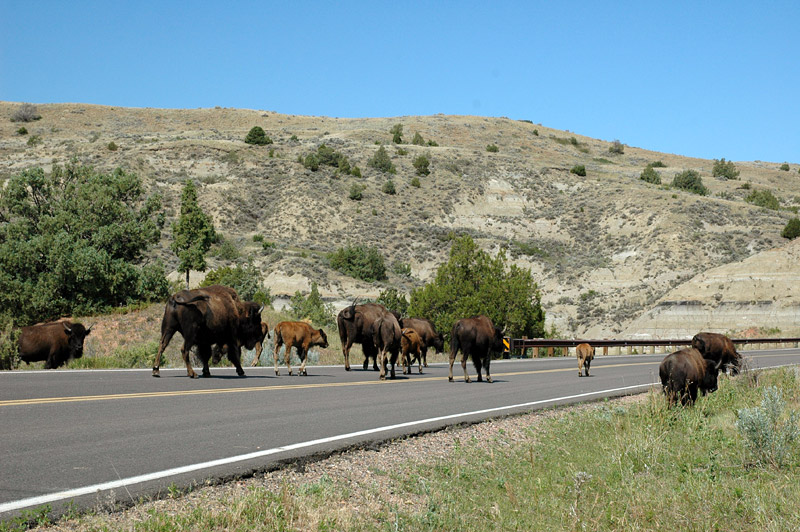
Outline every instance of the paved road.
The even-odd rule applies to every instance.
[[[80,506],[91,506],[110,497],[134,500],[174,485],[182,486],[209,478],[223,478],[277,466],[282,462],[464,422],[562,404],[643,391],[658,380],[658,365],[664,355],[600,356],[593,362],[591,378],[578,378],[575,359],[549,359],[498,361],[492,362],[493,383],[464,383],[458,366],[454,370],[457,382],[447,383],[447,365],[432,365],[421,374],[381,383],[373,371],[344,371],[342,367],[309,367],[309,377],[275,377],[271,368],[247,368],[247,378],[236,377],[233,369],[212,368],[213,378],[190,380],[183,369],[162,369],[161,379],[151,378],[149,370],[4,372],[0,376],[0,520],[16,514],[22,509],[49,503],[57,512],[71,499]],[[755,368],[800,363],[800,349],[750,352]]]

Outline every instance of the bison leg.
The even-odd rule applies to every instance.
[[[193,368],[191,364],[190,355],[192,346],[184,343],[181,353],[183,359],[186,367],[188,376],[193,379],[198,377]],[[156,372],[158,368],[154,366],[154,375],[158,376]],[[158,354],[157,356],[157,363],[158,361]]]
[[[591,359],[589,359],[587,358],[584,363],[585,367],[585,373],[588,378],[590,375],[589,371],[590,369]]]
[[[352,346],[352,340],[348,337],[345,343],[344,341],[342,346],[345,364],[345,370],[350,372],[350,365],[349,356],[350,350]]]
[[[461,351],[463,352],[462,353],[461,365],[464,372],[465,380],[468,384],[471,380],[468,374],[467,369],[467,357],[468,359],[466,352]],[[479,378],[480,376],[480,371],[478,374]]]
[[[426,352],[424,351],[422,351],[419,355],[418,363],[419,365],[419,374],[421,374],[423,373],[422,366],[423,368],[422,361],[422,353]],[[427,364],[424,365],[427,367]]]
[[[309,345],[304,344],[298,348],[298,356],[301,361],[301,365],[298,371],[298,375],[303,375],[307,376],[306,366],[307,356],[308,358]]]
[[[203,344],[198,346],[198,356],[201,360],[203,365],[202,372],[202,376],[206,378],[211,376],[209,366],[209,361],[212,355],[211,350],[211,344]]]
[[[579,357],[578,359],[578,376],[581,377],[583,376],[583,362]]]
[[[425,346],[421,349],[421,360],[424,367],[428,367],[427,360],[427,354],[428,348],[429,347]],[[420,369],[420,373],[422,372]]]
[[[452,350],[449,356],[449,376],[448,378],[449,382],[453,382],[453,367],[457,352],[452,352]]]
[[[260,357],[263,349],[262,342],[257,342],[255,346],[255,352],[256,350],[255,356],[251,364],[251,368],[259,365],[260,361]]]
[[[287,367],[289,376],[292,376],[293,374],[291,366],[291,352],[293,345],[292,339],[285,343],[284,362]],[[298,345],[298,351],[301,349]]]
[[[486,377],[486,379],[488,383],[492,383],[493,381],[490,375],[490,367],[491,355],[489,354],[488,353],[486,358],[483,362],[483,366],[485,371]]]
[[[380,373],[380,380],[386,380],[386,359],[385,352],[382,348],[378,354],[376,358],[378,362]]]
[[[241,377],[245,376],[245,372],[241,366],[241,346],[236,342],[229,345],[228,352],[228,356],[231,361],[234,365],[236,369],[237,375]]]
[[[162,336],[160,342],[159,349],[153,366],[152,375],[155,377],[160,377],[160,363],[162,354],[170,342],[176,331],[170,329],[166,331],[162,331]]]

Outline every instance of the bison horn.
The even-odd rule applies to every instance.
[[[715,370],[719,370],[722,364],[722,357],[720,357],[720,359],[715,366]]]
[[[258,311],[259,316],[262,312],[264,308],[264,305],[261,305],[258,310]]]
[[[67,322],[62,322],[62,324],[64,328],[67,333],[67,334],[71,334],[72,332],[71,328],[65,323]]]
[[[89,334],[92,329],[93,328],[95,324],[91,324],[93,325],[89,326],[86,332],[86,334]]]

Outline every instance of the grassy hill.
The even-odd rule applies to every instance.
[[[76,104],[37,105],[41,119],[23,124],[9,120],[20,104],[0,101],[0,180],[34,166],[50,167],[73,158],[103,170],[119,167],[138,173],[150,189],[162,192],[170,221],[177,215],[181,186],[188,177],[197,181],[200,202],[226,240],[213,251],[213,267],[252,257],[274,295],[288,296],[317,282],[324,298],[344,302],[394,286],[405,292],[428,281],[449,252],[449,234],[469,233],[483,248],[495,252],[504,246],[516,263],[531,268],[540,284],[549,321],[565,335],[608,336],[653,329],[653,308],[691,297],[712,316],[720,298],[742,290],[733,278],[753,277],[750,301],[779,303],[799,285],[791,269],[778,285],[761,281],[771,270],[771,260],[756,260],[765,251],[785,258],[796,252],[779,234],[800,203],[798,163],[782,171],[782,162],[735,162],[740,174],[737,180],[712,177],[713,162],[625,146],[622,154],[610,151],[615,144],[523,121],[469,116],[435,116],[356,119],[283,115],[268,111],[220,108],[179,110],[126,108]],[[350,243],[378,246],[390,271],[388,281],[367,284],[330,269],[324,255]],[[327,165],[312,171],[299,162],[323,143],[359,167],[363,177],[346,175]],[[668,186],[675,174],[687,170],[698,171],[710,195],[702,196]],[[367,164],[382,142],[390,155],[397,174],[385,174]],[[782,210],[768,210],[745,201],[753,191],[768,190],[779,199]],[[160,245],[150,253],[174,269],[178,262],[170,250],[169,220]],[[723,266],[725,275],[716,277],[717,289],[691,290],[702,274]],[[260,147],[243,142],[252,126],[261,126],[274,143]],[[638,179],[645,166],[659,160],[662,186]],[[415,156],[428,156],[431,172],[413,186]],[[753,326],[776,327],[761,303]],[[390,131],[397,123],[403,126],[403,143],[394,145]],[[354,182],[364,187],[362,201],[349,199]],[[725,329],[733,326],[700,324],[689,319],[687,331],[707,326]],[[436,146],[410,144],[416,132]],[[388,178],[395,182],[395,195],[381,191]],[[576,164],[585,166],[585,177],[569,172]],[[271,246],[252,240],[258,234]]]

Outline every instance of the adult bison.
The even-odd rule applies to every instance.
[[[730,371],[731,375],[737,375],[741,369],[742,357],[737,351],[731,339],[723,334],[706,332],[702,332],[695,335],[692,339],[692,347],[698,350],[705,359],[713,360],[716,363],[720,364],[723,370]]]
[[[422,341],[420,353],[421,361],[424,367],[427,367],[427,352],[429,347],[433,347],[436,353],[442,353],[444,349],[444,339],[442,334],[437,332],[434,325],[430,320],[422,318],[404,318],[399,321],[401,329],[409,328],[415,330],[420,337]]]
[[[189,355],[192,347],[196,345],[198,349],[198,355],[203,364],[203,377],[209,377],[210,373],[208,365],[213,344],[227,347],[227,355],[236,368],[237,374],[244,377],[244,372],[241,366],[241,346],[253,348],[262,334],[261,319],[261,312],[263,308],[254,302],[242,302],[234,289],[220,285],[213,286],[191,290],[184,290],[169,297],[162,320],[160,345],[153,368],[153,376],[160,377],[160,357],[176,332],[180,332],[184,339],[182,355],[189,376],[193,378],[197,376],[191,364]]]
[[[261,323],[261,333],[256,337],[251,337],[250,342],[241,345],[249,350],[255,349],[255,355],[253,360],[251,366],[258,366],[261,354],[263,350],[263,344],[265,339],[270,338],[269,330],[269,326],[267,322],[263,321]],[[218,364],[220,361],[223,355],[227,355],[228,345],[214,345],[216,346],[212,349],[213,355],[211,360],[213,364]]]
[[[576,348],[576,354],[578,362],[578,374],[580,378],[582,375],[582,368],[585,368],[585,373],[588,378],[591,361],[593,360],[595,353],[595,348],[587,343],[581,343]]]
[[[704,359],[699,351],[694,348],[686,348],[667,355],[662,361],[659,368],[659,373],[663,390],[671,407],[678,399],[682,405],[693,404],[697,398],[698,390],[704,395],[716,390],[720,365],[711,360]]]
[[[375,303],[367,303],[358,305],[354,303],[340,311],[337,317],[337,324],[345,362],[345,370],[350,371],[349,353],[354,343],[361,344],[364,357],[363,369],[367,370],[369,359],[373,358],[373,369],[378,370],[378,357],[380,346],[376,345],[375,338],[376,330],[375,326],[379,319],[386,318],[386,328],[394,322],[397,326],[397,336],[395,340],[397,345],[390,345],[390,351],[396,359],[399,349],[399,324],[395,316],[382,305]]]
[[[83,353],[85,337],[90,333],[92,326],[87,329],[80,323],[67,320],[60,320],[53,322],[33,325],[22,328],[18,339],[18,351],[21,360],[27,363],[38,361],[45,361],[44,369],[55,369],[65,364],[71,359],[80,358]]]
[[[283,321],[276,325],[274,331],[275,342],[274,355],[274,367],[276,376],[279,375],[278,362],[278,354],[281,346],[285,344],[285,363],[288,369],[288,374],[292,376],[292,369],[290,363],[291,352],[293,345],[297,350],[298,357],[301,361],[301,365],[298,371],[298,375],[307,375],[306,366],[308,350],[312,346],[328,347],[327,337],[323,329],[315,329],[305,322],[299,321]]]
[[[465,382],[471,382],[466,367],[467,358],[471,356],[478,374],[477,380],[482,382],[481,367],[485,370],[487,381],[491,383],[490,369],[491,351],[502,353],[504,348],[502,331],[494,326],[490,318],[481,315],[473,318],[465,318],[456,322],[452,330],[449,360],[449,381],[453,382],[453,364],[459,349],[462,353],[461,365],[464,371]]]

